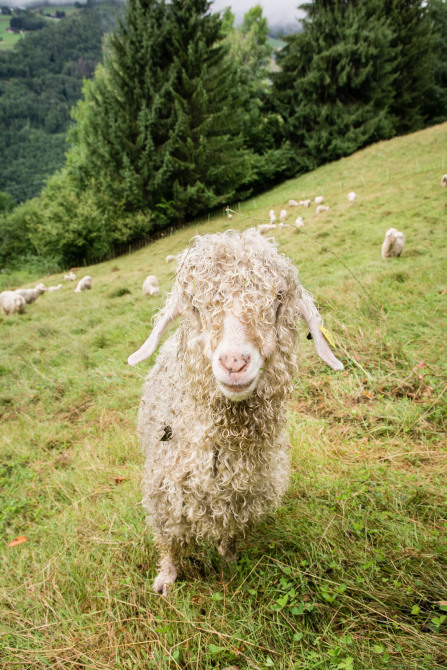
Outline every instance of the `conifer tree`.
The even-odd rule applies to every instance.
[[[104,67],[98,68],[94,81],[87,85],[84,98],[74,115],[77,123],[72,133],[72,148],[68,161],[71,174],[98,191],[109,204],[131,211],[147,208],[156,213],[154,220],[159,226],[174,221],[180,223],[186,219],[232,200],[250,176],[250,154],[243,148],[236,82],[233,69],[224,61],[220,17],[209,13],[207,0],[173,0],[170,4],[159,0],[129,0],[126,16],[107,46]]]
[[[379,0],[379,10],[386,17],[392,33],[391,46],[396,53],[395,68],[396,76],[393,82],[394,96],[391,110],[396,120],[396,132],[405,133],[420,129],[423,125],[423,115],[424,93],[433,79],[433,72],[431,67],[432,53],[432,28],[427,11],[427,3],[423,0]]]
[[[430,65],[430,75],[427,87],[423,94],[423,106],[422,111],[426,125],[430,125],[443,122],[447,120],[447,55],[445,47],[447,43],[447,3],[443,0],[428,0],[427,5],[428,17],[431,23],[433,36],[432,43],[432,57]]]
[[[233,201],[237,193],[241,194],[250,179],[251,165],[251,153],[243,148],[242,125],[243,121],[236,75],[234,67],[225,57],[226,48],[222,43],[222,24],[219,14],[209,14],[210,3],[205,0],[172,0],[169,6],[168,17],[173,78],[170,99],[173,120],[168,141],[164,149],[164,163],[154,179],[154,187],[157,194],[163,194],[157,205],[158,211],[179,222],[209,209]]]
[[[167,50],[169,36],[167,32],[165,3],[154,0],[129,0],[126,16],[105,47],[104,65],[97,68],[94,80],[85,84],[84,98],[78,105],[74,113],[76,124],[70,134],[72,148],[68,156],[68,168],[78,179],[82,187],[91,186],[115,207],[121,206],[128,211],[153,206],[151,184],[160,163],[159,148],[167,141],[172,120],[172,111],[166,103],[166,96],[172,81]]]
[[[273,102],[284,120],[283,133],[289,148],[289,174],[291,175],[348,154],[373,141],[392,136],[394,128],[390,110],[393,100],[393,65],[394,51],[390,46],[391,34],[386,24],[386,18],[377,15],[374,3],[364,3],[360,0],[345,2],[338,0],[315,0],[311,4],[303,5],[307,15],[303,22],[303,31],[286,38],[287,44],[280,56],[280,72],[274,75]]]

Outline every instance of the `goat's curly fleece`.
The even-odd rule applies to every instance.
[[[249,525],[277,506],[287,487],[289,475],[288,443],[285,428],[285,400],[291,393],[297,366],[295,346],[299,313],[297,300],[303,297],[314,314],[316,310],[309,295],[299,284],[297,270],[285,256],[278,253],[275,245],[252,229],[241,234],[232,232],[197,237],[180,258],[175,285],[160,316],[175,302],[182,312],[179,328],[161,348],[156,363],[145,384],[139,415],[139,431],[146,460],[143,482],[143,503],[160,548],[180,554],[187,544],[203,539],[225,543],[244,535]],[[202,327],[211,334],[212,348],[217,345],[222,329],[224,313],[237,295],[250,336],[261,350],[264,338],[273,325],[276,330],[276,347],[266,360],[256,390],[245,400],[236,403],[226,398],[217,387],[209,360],[203,353],[200,336]],[[277,310],[273,309],[279,298],[281,304]]]

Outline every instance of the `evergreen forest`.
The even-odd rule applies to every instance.
[[[15,201],[22,202],[39,194],[44,184],[44,180],[63,166],[67,147],[66,137],[72,108],[81,96],[83,78],[92,78],[97,64],[102,60],[102,36],[114,28],[117,13],[122,10],[122,5],[109,0],[106,4],[96,5],[89,4],[72,15],[59,22],[48,23],[41,30],[30,32],[18,42],[13,50],[0,52],[0,149],[2,160],[2,169],[0,175],[0,190],[9,193]],[[16,20],[22,20],[20,16],[10,18],[10,26]]]
[[[286,47],[274,53],[268,42],[269,28],[260,6],[255,4],[237,27],[230,8],[218,14],[207,0],[128,0],[126,5],[89,3],[80,11],[21,39],[12,51],[0,53],[0,149],[3,163],[0,179],[0,263],[4,266],[43,262],[57,268],[104,259],[119,250],[237,202],[292,177],[348,155],[369,144],[437,124],[447,119],[447,3],[443,0],[344,0],[317,0],[300,6],[306,14],[294,33],[284,37]]]

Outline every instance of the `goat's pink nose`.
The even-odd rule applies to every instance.
[[[220,356],[219,360],[222,365],[227,371],[229,373],[237,373],[242,371],[247,366],[250,359],[250,354],[243,354],[236,352],[230,352]]]

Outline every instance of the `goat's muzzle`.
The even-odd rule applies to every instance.
[[[251,358],[250,354],[246,353],[232,352],[227,353],[223,354],[219,357],[219,361],[222,366],[227,374],[231,377],[233,374],[232,380],[235,380],[237,376],[244,372],[248,366]]]

